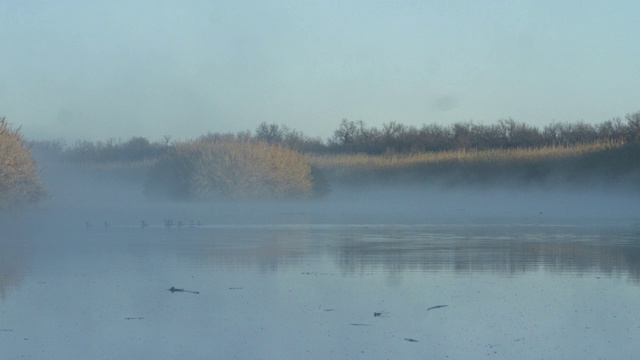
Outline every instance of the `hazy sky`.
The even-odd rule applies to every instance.
[[[285,124],[310,136],[329,137],[344,117],[377,126],[392,121],[415,125],[473,120],[487,124],[506,117],[540,126],[556,121],[598,122],[640,110],[640,1],[621,1],[474,1],[203,1],[116,0],[106,1],[71,0],[0,0],[0,113],[32,139],[101,139],[139,135],[158,141],[164,134],[183,139],[211,132],[253,130],[261,122]]]

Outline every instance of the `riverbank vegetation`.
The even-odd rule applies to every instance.
[[[46,192],[38,177],[38,171],[27,144],[19,129],[14,129],[9,125],[3,116],[0,120],[0,209],[4,208],[33,205],[38,203],[46,196]]]
[[[54,157],[64,163],[120,174],[132,173],[145,174],[145,191],[148,196],[179,199],[258,198],[303,198],[326,193],[332,184],[357,186],[408,182],[429,185],[541,185],[560,182],[569,186],[590,184],[594,181],[607,186],[630,185],[636,189],[640,187],[640,112],[596,124],[555,122],[541,128],[507,119],[488,124],[461,122],[450,125],[428,124],[417,128],[390,121],[380,128],[369,126],[362,121],[341,120],[332,137],[325,141],[305,135],[284,125],[261,123],[255,130],[236,133],[210,133],[190,141],[172,141],[168,135],[159,141],[153,142],[141,137],[134,137],[126,141],[112,140],[93,142],[81,141],[69,146],[59,141],[33,143],[34,151],[42,157]]]
[[[541,128],[510,119],[503,119],[491,124],[460,122],[449,125],[427,124],[417,127],[394,122],[384,123],[381,128],[369,126],[364,121],[351,121],[344,119],[340,122],[332,137],[324,141],[318,137],[310,137],[285,125],[261,123],[253,132],[249,130],[237,133],[209,133],[201,137],[212,140],[247,141],[259,141],[277,145],[306,154],[324,155],[349,154],[361,154],[376,155],[430,153],[458,151],[477,151],[495,149],[512,149],[569,148],[578,145],[597,143],[640,143],[640,112],[626,115],[624,119],[617,117],[598,124],[554,122]],[[62,141],[44,141],[33,143],[41,153],[53,154],[69,162],[103,163],[154,161],[161,157],[178,142],[172,141],[170,136],[165,136],[161,141],[152,142],[142,137],[133,137],[126,141],[111,139],[104,141],[79,141],[69,147]]]
[[[413,183],[442,186],[471,185],[484,186],[495,185],[508,186],[564,184],[569,186],[606,185],[630,185],[640,191],[640,145],[636,143],[626,143],[622,141],[604,141],[570,146],[549,146],[537,148],[531,148],[470,150],[464,149],[436,152],[425,152],[406,154],[389,154],[377,155],[357,154],[317,155],[311,157],[311,163],[321,171],[332,183],[357,186],[369,183],[382,184],[403,183]]]

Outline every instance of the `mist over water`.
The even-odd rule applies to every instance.
[[[314,223],[367,223],[402,224],[438,222],[483,222],[492,219],[522,219],[526,223],[591,223],[640,222],[640,192],[634,187],[625,185],[624,181],[618,181],[609,186],[602,182],[572,186],[563,182],[527,185],[496,182],[488,185],[438,182],[432,184],[418,184],[400,179],[395,183],[377,184],[373,183],[344,185],[331,184],[328,195],[307,201],[253,201],[249,200],[208,202],[167,201],[148,198],[144,194],[144,184],[147,176],[146,169],[123,169],[116,177],[113,170],[43,162],[41,166],[42,177],[51,196],[40,210],[51,210],[59,216],[58,223],[83,224],[87,221],[100,224],[107,220],[123,226],[138,225],[143,221],[162,224],[165,219],[200,220],[209,223],[235,223],[242,224],[279,222],[292,220],[278,215],[293,213],[303,213],[307,215],[304,221]]]
[[[303,201],[243,201],[210,203],[154,201],[144,197],[139,174],[114,180],[91,171],[80,173],[44,166],[43,177],[52,197],[38,209],[1,214],[0,343],[8,358],[60,359],[77,358],[269,358],[454,358],[609,358],[632,359],[640,350],[634,339],[640,334],[640,319],[634,310],[640,291],[640,201],[638,194],[624,190],[496,187],[394,186],[334,187],[325,198]]]

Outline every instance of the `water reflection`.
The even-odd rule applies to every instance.
[[[257,268],[264,272],[304,266],[305,262],[313,262],[322,257],[332,259],[342,275],[356,275],[372,271],[382,271],[387,273],[452,271],[462,273],[490,272],[511,275],[542,270],[551,273],[572,273],[578,275],[598,273],[607,276],[625,275],[635,282],[640,284],[640,239],[634,228],[620,229],[568,227],[478,225],[474,226],[377,226],[278,226],[223,228],[211,228],[191,241],[179,245],[179,254],[204,265],[219,268]]]
[[[0,299],[4,300],[9,293],[11,289],[19,287],[24,278],[26,270],[28,269],[32,255],[30,247],[25,236],[20,236],[13,234],[3,234],[0,240]]]
[[[190,241],[180,243],[176,252],[179,256],[190,259],[204,266],[226,269],[258,269],[262,272],[271,272],[299,266],[304,260],[306,255],[313,246],[311,230],[300,227],[292,227],[284,228],[259,226],[261,227],[237,227],[209,229],[204,231],[200,229],[195,229]]]
[[[601,273],[607,275],[615,275],[626,274],[636,282],[640,282],[640,248],[637,243],[637,239],[618,237],[611,235],[558,234],[540,233],[508,234],[495,233],[491,236],[438,234],[429,234],[397,236],[393,239],[372,239],[365,237],[346,237],[342,239],[339,262],[341,268],[346,272],[362,271],[368,267],[375,268],[381,267],[386,272],[454,270],[456,272],[491,272],[509,274],[523,273],[543,269],[547,272],[554,273],[570,272],[580,275],[588,273]]]
[[[389,358],[476,358],[483,353],[500,359],[585,358],[583,352],[595,353],[595,358],[635,358],[640,349],[636,343],[639,319],[635,307],[640,290],[638,278],[638,227],[465,224],[380,225],[282,224],[227,225],[207,223],[201,227],[166,228],[160,224],[141,227],[137,216],[126,225],[125,219],[114,219],[112,227],[86,227],[83,221],[63,222],[47,216],[47,223],[30,237],[3,238],[0,244],[3,294],[12,293],[2,302],[0,342],[6,358],[62,359],[83,358],[262,358],[266,359],[333,358],[366,359]],[[10,290],[23,283],[18,292]]]

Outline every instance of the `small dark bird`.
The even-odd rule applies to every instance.
[[[141,227],[145,228],[146,227],[149,225],[143,220],[141,222]]]

